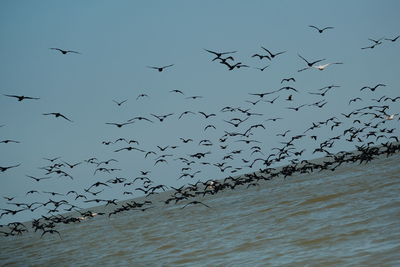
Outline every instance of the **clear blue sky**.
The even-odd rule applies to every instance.
[[[194,179],[188,178],[177,180],[184,165],[175,159],[199,152],[212,151],[204,160],[213,163],[222,162],[222,157],[232,150],[243,149],[243,153],[228,163],[238,168],[243,166],[242,158],[253,159],[262,155],[250,155],[249,145],[230,139],[227,150],[220,150],[218,139],[227,131],[238,130],[222,120],[245,116],[235,113],[221,113],[220,109],[226,106],[250,108],[252,112],[263,113],[262,117],[252,117],[239,128],[243,131],[253,124],[264,123],[266,130],[256,129],[251,139],[258,139],[265,155],[272,153],[271,148],[280,146],[279,142],[288,140],[275,135],[290,129],[290,136],[303,133],[313,122],[322,121],[334,116],[344,121],[340,113],[374,103],[369,99],[383,96],[399,96],[399,81],[400,42],[385,42],[373,49],[359,49],[373,43],[367,39],[392,38],[400,34],[399,1],[67,1],[0,1],[0,126],[0,140],[13,139],[21,143],[0,144],[0,167],[22,163],[19,167],[0,173],[0,196],[16,196],[15,202],[45,201],[49,196],[43,193],[24,196],[28,190],[66,192],[70,190],[80,191],[97,181],[104,181],[117,177],[133,178],[139,176],[139,170],[151,170],[150,178],[156,183],[177,186],[187,182],[226,177],[230,171],[221,173],[217,167],[194,164],[190,172],[201,171]],[[57,177],[37,183],[24,175],[43,177],[45,172],[39,168],[49,164],[43,158],[57,157],[71,164],[96,156],[100,161],[114,158],[120,161],[110,165],[123,170],[111,174],[101,173],[93,174],[95,166],[83,163],[72,170],[64,168],[75,180]],[[143,154],[136,151],[113,151],[127,145],[120,143],[108,146],[102,145],[101,141],[112,141],[120,137],[139,140],[138,148],[163,154],[156,146],[177,145],[178,149],[166,151],[168,163],[154,166],[154,155],[144,159]],[[293,102],[284,101],[289,92],[279,92],[280,97],[273,105],[262,102],[254,106],[244,101],[258,99],[248,94],[276,90],[285,85],[297,88],[300,93],[293,93]],[[231,71],[216,61],[204,49],[219,51],[235,51],[235,61],[252,66]],[[317,102],[323,98],[307,93],[332,84],[341,85],[325,95],[328,104],[322,109],[307,107],[297,112],[286,108]],[[320,63],[343,62],[343,65],[332,65],[322,72],[314,69],[298,73],[306,64],[297,56],[298,52],[309,60],[327,59]],[[119,128],[104,123],[109,122],[124,122],[136,116],[142,116],[155,120],[154,124],[141,121]],[[288,51],[270,61],[250,57],[255,53],[264,53],[261,45],[275,52]],[[129,198],[121,194],[127,188],[117,185],[104,191],[100,198]],[[295,144],[306,149],[305,158],[317,157],[310,154],[317,144],[308,137]],[[339,134],[327,128],[315,132],[322,140]],[[22,95],[41,98],[19,102],[2,94]],[[175,113],[163,123],[157,122],[149,113],[160,114]],[[360,90],[364,85],[373,86],[380,82],[388,85],[374,92]],[[49,112],[60,112],[74,122],[41,115]],[[50,47],[78,51],[82,54],[63,55]],[[320,34],[307,25],[335,27]],[[175,64],[161,73],[145,66],[162,66]],[[214,144],[210,147],[199,147],[198,141],[209,138]],[[23,212],[14,218],[29,219],[39,213]],[[389,113],[400,112],[399,102],[390,103]],[[344,142],[334,148],[338,150],[350,150],[354,147]],[[205,120],[198,112],[217,113],[216,117]],[[348,106],[348,100],[359,96],[364,100]],[[177,119],[181,113],[188,110],[198,113]],[[294,77],[297,81],[281,84],[281,78]],[[207,124],[214,124],[217,130],[202,131]],[[179,137],[195,139],[193,143],[183,144]],[[11,208],[6,200],[1,198],[0,208]],[[285,118],[274,123],[263,121],[275,117]],[[182,90],[186,96],[170,93],[173,89]],[[129,100],[119,107],[112,100],[125,100]],[[387,126],[394,127],[398,136],[398,120]],[[202,99],[192,100],[184,97],[202,95]],[[254,68],[270,65],[263,73]],[[0,222],[15,219],[5,215]],[[139,94],[148,94],[148,98],[137,98]],[[252,170],[245,168],[238,173],[245,173]],[[340,129],[352,126],[345,122]],[[88,206],[77,202],[72,202],[83,207]]]

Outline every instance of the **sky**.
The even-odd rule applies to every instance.
[[[384,96],[399,97],[399,79],[400,39],[395,42],[386,41],[372,49],[360,49],[374,44],[368,39],[393,38],[400,34],[398,12],[400,5],[398,1],[68,1],[0,1],[0,127],[0,140],[12,139],[21,143],[0,143],[0,167],[22,164],[0,174],[0,209],[14,208],[3,196],[15,197],[14,202],[46,201],[50,196],[42,191],[51,191],[64,194],[71,190],[81,192],[97,181],[106,181],[120,176],[130,180],[141,175],[139,171],[151,171],[148,176],[157,184],[178,186],[199,180],[216,179],[257,170],[263,165],[245,168],[242,159],[251,160],[269,155],[287,139],[275,135],[290,130],[288,137],[301,134],[314,122],[323,121],[334,116],[343,122],[336,132],[327,127],[313,131],[321,141],[334,136],[353,125],[340,113],[348,113],[355,109],[376,104],[372,99]],[[262,123],[267,129],[255,129],[251,138],[261,143],[245,144],[236,137],[223,144],[218,141],[226,132],[244,131],[252,125]],[[73,169],[62,167],[73,179],[48,174],[41,168],[50,164],[45,158],[62,157],[56,162],[81,163]],[[229,55],[248,66],[230,71],[204,49],[221,52],[238,51]],[[140,196],[140,192],[131,187],[132,195],[122,195],[128,188],[113,184],[98,196],[104,199],[124,199]],[[177,158],[182,157],[190,159],[189,155],[208,151],[212,153],[190,166],[190,174],[200,171],[194,178],[186,177],[179,179],[185,165]],[[234,118],[246,118],[239,112],[220,112],[226,106],[243,108],[263,115],[253,116],[236,128],[225,121]],[[119,138],[138,141],[134,146],[145,151],[155,151],[157,155],[144,156],[140,151],[114,151],[130,145],[120,142],[105,146],[102,141],[114,141]],[[302,157],[308,159],[325,155],[312,153],[317,143],[307,136],[296,143],[296,148],[306,150]],[[45,207],[34,212],[24,211],[14,216],[4,215],[0,220],[0,224],[16,219],[27,220],[48,212]],[[298,53],[310,61],[324,59],[320,64],[338,62],[344,64],[332,65],[321,71],[314,69],[298,72],[305,64]],[[283,86],[295,87],[299,92],[285,91],[265,96],[263,101],[279,97],[274,104],[261,101],[255,105],[245,101],[257,101],[259,97],[249,94],[275,91]],[[95,156],[99,161],[118,160],[102,167],[121,169],[110,173],[95,171],[97,166],[83,161]],[[243,150],[228,161],[232,168],[222,172],[216,166],[200,164],[223,162],[223,157],[233,150]],[[251,57],[255,53],[266,54],[262,46],[274,52],[287,51],[271,60]],[[325,99],[327,103],[323,108],[305,107],[296,112],[287,108],[316,102]],[[120,128],[105,123],[122,123],[139,115],[155,122],[138,121]],[[340,86],[329,91],[324,97],[308,94],[331,84]],[[339,141],[333,151],[354,150],[354,144]],[[400,113],[400,101],[384,103],[390,105],[389,114]],[[19,101],[3,94],[31,96],[41,99]],[[41,114],[51,112],[61,112],[73,122]],[[374,86],[379,83],[387,85],[372,92],[367,90],[359,91],[364,86]],[[259,145],[264,154],[251,155],[249,147]],[[398,119],[386,124],[398,136]],[[92,203],[73,202],[70,194],[57,199],[67,199],[82,207],[93,205]],[[333,27],[321,34],[308,26]],[[51,179],[36,182],[25,175],[38,177],[51,176]],[[170,114],[174,114],[161,122],[151,115]],[[167,162],[154,165],[157,157],[170,154],[174,156],[164,156]],[[148,67],[170,65],[174,65],[159,72]],[[218,114],[206,120],[198,111]],[[78,51],[64,55],[50,48]],[[213,146],[198,146],[202,139],[210,140]],[[158,148],[169,145],[179,147],[162,152]],[[360,96],[363,100],[348,105],[349,100]],[[294,77],[296,81],[281,83],[282,78]],[[185,144],[179,138],[190,138],[195,141]],[[216,129],[203,130],[207,124],[214,124]],[[285,101],[289,94],[293,94],[293,102]],[[273,122],[265,120],[278,117],[284,119]],[[25,195],[30,190],[38,190],[40,193]],[[175,89],[183,91],[184,95],[170,92]],[[195,112],[178,118],[185,111]],[[203,96],[198,99],[186,99],[192,96]],[[113,100],[126,102],[118,106]],[[241,169],[234,173],[229,172],[237,167]],[[263,71],[256,69],[270,65]],[[225,150],[219,145],[229,145]]]

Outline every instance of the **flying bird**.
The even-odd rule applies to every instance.
[[[194,201],[190,202],[185,205],[180,209],[182,209],[188,206],[188,205],[201,204],[209,208],[211,208],[211,207],[199,201]]]
[[[390,41],[392,42],[395,42],[400,36],[399,34],[398,36],[392,39],[388,38],[383,39],[385,40]]]
[[[43,113],[43,115],[54,115],[56,118],[61,117],[68,121],[72,122],[74,121],[72,121],[62,114],[60,113],[52,112],[54,113]]]
[[[211,61],[215,61],[217,59],[221,59],[221,57],[222,55],[235,53],[238,51],[222,52],[217,52],[205,49],[204,50],[215,55],[216,57]]]
[[[387,86],[384,84],[379,83],[378,85],[377,83],[377,85],[373,87],[367,86],[362,87],[360,90],[361,91],[365,90],[366,89],[370,89],[370,91],[375,91],[377,88],[382,86],[383,87]]]
[[[265,65],[267,66],[261,68],[259,67],[255,67],[255,69],[257,69],[261,71],[264,71],[267,67],[268,69],[269,65]]]
[[[65,50],[58,48],[49,48],[52,50],[56,50],[60,52],[65,55],[65,54],[70,53],[82,54],[80,52],[69,50]]]
[[[170,92],[177,93],[184,95],[184,94],[181,90],[173,89],[175,90],[171,90]]]
[[[283,82],[287,82],[291,81],[296,82],[295,78],[291,77],[289,78],[285,78],[281,80],[281,85]]]
[[[31,97],[26,96],[12,95],[4,94],[4,96],[10,97],[17,98],[18,101],[22,101],[26,99],[34,100],[38,100],[41,98]]]
[[[115,125],[116,127],[121,128],[123,126],[134,123],[133,120],[132,122],[118,123],[108,123],[108,122],[104,124],[112,125]]]
[[[359,97],[355,97],[357,98],[350,99],[349,104],[348,102],[349,106],[352,102],[356,102],[358,100],[362,101],[363,100]]]
[[[322,32],[328,29],[334,29],[334,27],[330,27],[330,26],[322,28],[319,28],[313,25],[309,25],[309,27],[316,29],[319,33],[324,33]]]
[[[338,64],[344,64],[341,62],[337,62],[333,63],[329,63],[322,65],[312,66],[312,67],[321,71],[325,69],[327,67],[331,65]]]
[[[275,53],[275,54],[271,52],[267,49],[263,47],[260,47],[264,50],[270,55],[271,59],[275,58],[277,56],[286,52],[287,51],[283,51]]]
[[[308,67],[297,71],[300,72],[309,68],[313,66],[313,65],[318,63],[326,59],[321,59],[314,61],[310,62],[303,57],[299,54],[298,55],[301,59],[305,61]]]
[[[124,100],[120,102],[119,102],[115,100],[112,101],[114,102],[119,106],[120,106],[127,101],[127,100],[128,99]]]
[[[11,166],[3,167],[0,166],[0,172],[4,172],[8,170],[8,169],[15,168],[21,165],[22,164],[19,164]]]
[[[4,140],[0,141],[0,143],[6,143],[4,144],[11,143],[21,143],[18,141],[7,139],[8,140]]]
[[[157,71],[161,72],[165,69],[169,67],[171,67],[175,65],[173,64],[169,64],[171,65],[161,66],[163,67],[151,66],[146,66],[149,68],[159,70]]]
[[[168,117],[174,114],[175,113],[168,113],[170,114],[163,115],[159,115],[151,114],[152,116],[156,118],[161,122],[162,122]]]

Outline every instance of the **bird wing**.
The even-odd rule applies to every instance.
[[[173,64],[169,64],[171,65],[168,65],[161,67],[162,69],[167,68],[175,65]]]
[[[299,54],[297,55],[302,59],[308,64],[310,63],[303,57]]]
[[[270,54],[271,57],[272,55],[272,53],[267,49],[262,46],[260,47]]]
[[[316,29],[319,31],[321,30],[317,27],[313,25],[309,25],[309,27]]]
[[[72,122],[72,121],[62,114],[60,114],[58,115],[65,119],[71,122]]]

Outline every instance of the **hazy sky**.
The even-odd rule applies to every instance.
[[[0,196],[16,196],[14,202],[44,201],[50,197],[41,191],[53,191],[65,194],[69,189],[81,192],[95,182],[121,177],[132,179],[140,175],[140,170],[150,170],[149,176],[155,183],[176,186],[189,182],[226,177],[233,168],[222,173],[216,166],[201,165],[202,161],[217,163],[232,150],[244,150],[228,163],[234,167],[243,167],[242,158],[252,160],[263,155],[251,155],[250,146],[260,145],[266,157],[286,139],[275,135],[291,129],[289,136],[301,134],[314,123],[335,116],[341,121],[346,119],[339,113],[347,113],[358,107],[373,104],[372,98],[399,96],[399,81],[400,40],[393,42],[386,41],[373,49],[360,49],[374,44],[367,39],[393,38],[400,34],[399,1],[181,1],[60,1],[0,1],[0,126],[0,140],[13,139],[21,143],[0,144],[0,167],[22,164],[0,174]],[[113,158],[119,161],[100,166],[122,169],[109,174],[101,172],[94,173],[96,166],[83,163],[73,169],[61,168],[73,176],[73,180],[53,174],[51,179],[37,183],[25,175],[44,177],[46,172],[39,168],[50,164],[44,158],[61,157],[58,162],[78,163],[95,156],[100,161]],[[218,139],[227,131],[245,131],[249,126],[263,122],[266,129],[256,129],[250,139],[260,140],[260,144],[247,144],[236,142],[239,138],[230,139],[225,150],[221,149]],[[230,71],[203,49],[218,51],[234,51],[235,61],[251,66]],[[178,179],[185,164],[175,159],[199,152],[213,152],[191,166],[190,173],[202,171],[193,178]],[[237,128],[224,121],[237,117],[244,119],[244,114],[219,112],[225,106],[249,108],[263,116],[253,116]],[[101,141],[114,141],[120,137],[137,140],[139,144],[130,144],[145,151],[154,151],[158,154],[144,158],[144,153],[136,151],[113,152],[129,145],[122,142],[106,146]],[[284,86],[292,86],[300,92],[283,91],[263,98],[268,101],[279,95],[274,104],[261,102],[254,106],[245,100],[257,101],[259,97],[248,94],[273,91]],[[307,65],[297,55],[298,53],[310,60],[327,59],[321,63],[343,62],[343,65],[332,65],[321,71],[314,69],[296,72]],[[105,190],[99,198],[132,198],[122,193],[126,188],[116,185]],[[306,149],[305,158],[324,156],[320,154],[311,154],[317,143],[308,137],[295,144]],[[255,53],[266,54],[261,45],[275,52],[288,51],[271,60],[250,57]],[[120,128],[105,123],[109,122],[121,123],[140,115],[155,122],[138,121]],[[305,107],[298,112],[286,108],[317,102],[324,99],[328,102],[323,108]],[[341,85],[329,91],[325,97],[308,94],[331,84]],[[315,130],[321,141],[338,134],[327,128]],[[19,102],[3,94],[22,95],[41,98]],[[359,90],[364,86],[373,86],[379,83],[387,84],[374,92]],[[74,122],[41,114],[50,112],[60,112]],[[335,27],[320,34],[307,25]],[[64,55],[50,48],[55,47],[82,53]],[[400,112],[399,102],[390,103],[389,114]],[[172,113],[164,122],[160,123],[150,113],[158,115]],[[165,157],[168,163],[154,164],[157,157],[164,154],[173,154]],[[335,149],[353,150],[354,146],[345,143],[336,145]],[[175,65],[160,72],[146,66],[164,66],[171,64]],[[24,211],[15,218],[28,219],[35,215]],[[210,147],[197,145],[203,139],[208,139],[214,144]],[[252,169],[244,168],[235,174],[244,173],[261,168],[261,163]],[[218,114],[206,120],[198,111]],[[362,101],[348,105],[349,98],[362,97]],[[179,146],[162,152],[156,146]],[[10,208],[6,200],[1,198],[0,208]],[[281,79],[294,77],[296,82],[281,83]],[[398,120],[387,126],[395,129],[398,136]],[[179,137],[194,139],[192,143],[184,144]],[[34,189],[42,193],[25,196],[26,192]],[[207,124],[214,124],[216,129],[203,130]],[[127,100],[123,105],[117,106],[113,101]],[[285,100],[290,93],[294,96],[292,103]],[[277,117],[284,119],[274,122],[264,120]],[[175,89],[183,91],[185,95],[169,92]],[[197,95],[204,97],[194,100],[185,98]],[[262,72],[254,67],[270,66]],[[0,222],[14,220],[5,215]],[[193,111],[196,115],[191,114],[180,116],[185,111]],[[352,127],[347,121],[339,128]],[[136,99],[141,93],[150,96]]]

